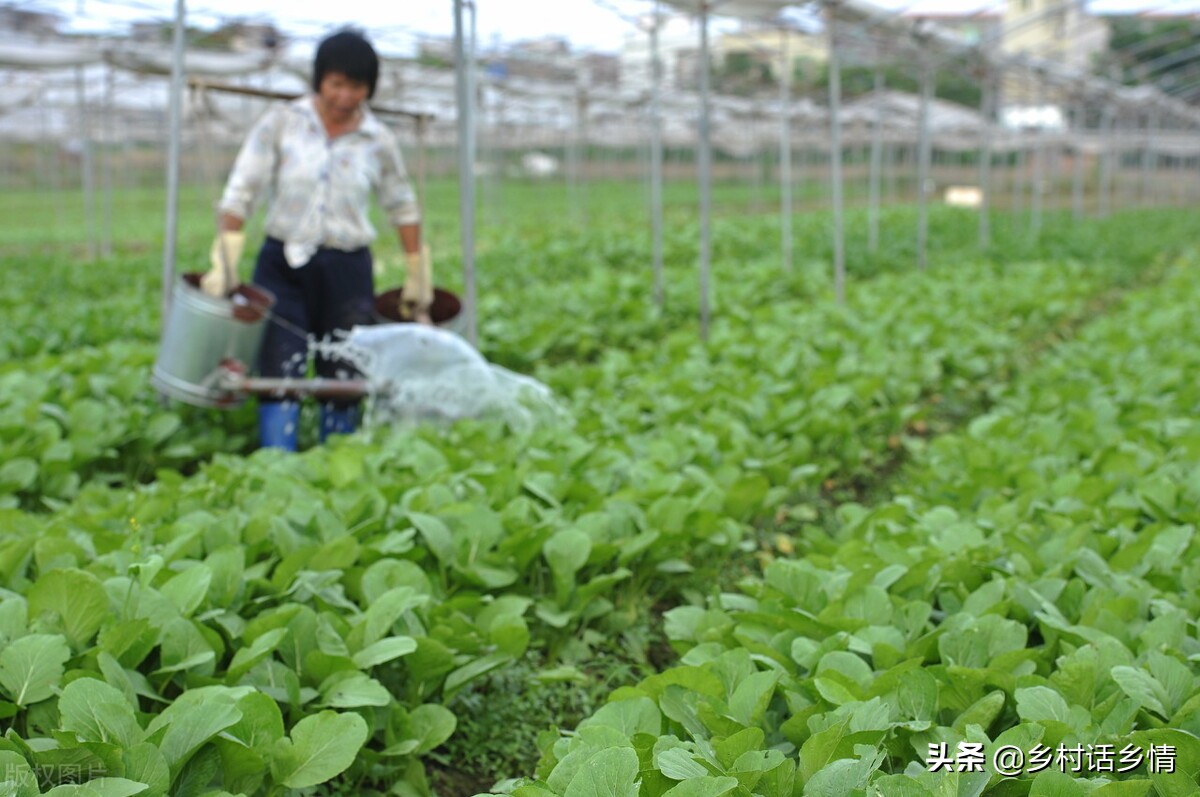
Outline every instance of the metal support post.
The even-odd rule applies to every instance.
[[[919,268],[924,271],[927,267],[928,255],[928,212],[932,147],[930,125],[930,106],[932,101],[934,70],[931,57],[926,50],[922,48],[921,57],[921,90],[919,111],[918,172],[918,238],[917,243]]]
[[[663,217],[663,129],[661,95],[662,75],[662,63],[660,54],[659,35],[663,19],[660,5],[656,2],[653,22],[650,31],[651,65],[651,85],[650,108],[651,121],[650,190],[654,286],[654,302],[661,312],[665,305]]]
[[[780,44],[781,72],[779,84],[780,124],[780,174],[781,196],[780,218],[781,236],[781,252],[784,271],[790,273],[793,269],[793,193],[791,115],[792,62],[787,31],[781,28],[780,33]]]
[[[868,216],[868,251],[875,254],[878,250],[879,246],[881,176],[883,153],[883,131],[885,120],[884,97],[884,75],[882,67],[877,63],[874,74],[874,96],[876,105],[870,150]]]
[[[838,22],[835,8],[830,8],[828,29],[829,41],[829,94],[831,139],[830,150],[831,185],[833,212],[834,287],[837,303],[844,303],[846,278],[845,259],[843,183],[842,162],[842,135],[840,114],[841,102],[841,65],[838,41]]]
[[[998,79],[993,67],[988,63],[984,68],[982,104],[982,143],[979,167],[980,173],[981,204],[980,208],[978,236],[980,250],[986,250],[991,244],[991,229],[993,137],[994,123],[998,101]]]
[[[473,21],[475,5],[468,0],[454,0],[454,33],[456,81],[459,187],[460,191],[460,234],[463,264],[467,321],[466,338],[474,345],[478,346],[477,290],[475,260],[475,179],[474,174],[475,152],[475,87],[473,42],[468,43],[464,7],[469,4]]]
[[[185,0],[176,0],[176,9],[174,25],[169,110],[169,131],[167,169],[166,223],[163,256],[162,307],[161,323],[165,324],[169,313],[176,274],[176,261],[182,126],[182,103],[184,87],[184,40],[186,17]]]
[[[710,5],[708,0],[702,0],[700,7],[700,46],[699,69],[700,107],[698,161],[698,176],[700,196],[699,288],[700,318],[701,340],[708,341],[710,324],[711,230],[712,157],[711,148],[711,124],[709,62],[709,21]]]

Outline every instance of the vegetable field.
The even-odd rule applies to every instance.
[[[1193,211],[1132,211],[1079,224],[1052,214],[1038,239],[999,216],[992,249],[979,253],[971,213],[936,208],[930,268],[915,270],[908,209],[885,214],[881,252],[865,251],[863,215],[851,215],[847,303],[833,302],[822,214],[797,218],[797,269],[780,273],[776,219],[723,219],[714,230],[715,319],[707,344],[696,333],[695,231],[680,222],[667,230],[665,309],[652,304],[649,237],[638,222],[614,216],[582,232],[565,224],[493,233],[481,243],[481,347],[489,359],[545,381],[570,412],[561,424],[514,430],[495,420],[370,430],[292,455],[254,449],[254,408],[225,413],[162,405],[148,384],[160,320],[154,247],[80,267],[67,248],[40,252],[17,234],[3,241],[0,349],[0,794],[69,796],[342,795],[573,797],[923,795],[1194,795],[1200,788],[1200,314],[1200,262]],[[439,281],[456,290],[459,262],[439,257]],[[450,253],[453,227],[433,221],[434,247]],[[201,260],[202,235],[184,233],[185,259]]]

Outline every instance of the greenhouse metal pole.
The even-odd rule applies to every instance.
[[[1100,184],[1098,188],[1098,215],[1102,218],[1106,218],[1112,213],[1112,197],[1114,173],[1115,125],[1115,111],[1112,103],[1107,103],[1104,109],[1102,125],[1104,136],[1104,145],[1101,163]]]
[[[651,87],[650,106],[651,118],[650,193],[653,259],[654,291],[654,301],[660,312],[665,306],[664,257],[663,206],[663,132],[661,96],[662,70],[659,42],[659,34],[662,23],[661,6],[656,2],[654,17],[650,30],[651,64]]]
[[[784,271],[790,274],[793,269],[793,191],[791,115],[792,63],[790,55],[790,45],[785,28],[780,28],[780,41],[781,73],[779,85],[780,121],[781,246]]]
[[[840,113],[841,99],[841,66],[838,48],[838,27],[835,8],[830,8],[828,31],[829,41],[829,92],[831,144],[830,151],[831,185],[833,209],[834,286],[837,303],[845,303],[845,284],[844,217],[842,161],[842,137]]]
[[[875,253],[879,250],[880,203],[883,144],[882,140],[885,115],[883,96],[885,81],[882,67],[877,64],[874,73],[874,91],[876,106],[870,153],[869,196],[868,219],[869,224],[868,237],[868,252]]]
[[[575,146],[576,162],[575,170],[576,174],[575,189],[578,195],[575,200],[579,217],[585,227],[588,222],[588,206],[589,202],[587,177],[584,173],[584,167],[588,158],[588,150],[589,132],[588,121],[590,110],[590,75],[585,67],[578,72],[576,106],[576,142]]]
[[[165,326],[171,304],[171,298],[176,276],[176,259],[182,127],[182,102],[184,87],[184,41],[186,14],[185,0],[176,0],[176,10],[174,23],[169,112],[169,131],[167,169],[166,224],[163,255],[162,306],[162,321]]]
[[[1145,133],[1143,137],[1142,168],[1141,202],[1143,206],[1157,204],[1154,188],[1153,177],[1157,175],[1158,167],[1158,159],[1153,150],[1154,142],[1160,125],[1159,110],[1155,109],[1147,113]]]
[[[95,260],[98,255],[98,248],[96,222],[95,174],[89,117],[87,107],[84,67],[80,64],[75,70],[76,99],[81,151],[81,177],[84,199],[85,224],[87,232],[89,260]]]
[[[113,150],[116,138],[113,132],[113,120],[115,93],[114,69],[110,65],[105,67],[105,94],[102,136],[104,143],[102,167],[103,196],[104,194],[101,252],[104,257],[111,257],[113,252]]]
[[[700,274],[700,328],[702,341],[708,342],[710,317],[711,223],[711,205],[712,175],[710,87],[709,72],[709,32],[708,28],[710,8],[709,0],[701,0],[699,7],[700,37],[699,71],[700,107],[698,158],[698,168],[700,216],[699,268]]]
[[[1140,142],[1141,142],[1139,159],[1139,183],[1137,187],[1137,204],[1142,207],[1148,205],[1149,191],[1149,182],[1150,166],[1149,161],[1150,111],[1143,116],[1144,123]]]
[[[474,57],[468,46],[463,9],[471,0],[454,0],[454,34],[456,83],[459,188],[460,192],[460,231],[467,316],[466,338],[473,345],[478,346],[477,311],[477,291],[475,261],[475,238],[474,117],[475,94],[474,87]],[[474,4],[470,3],[473,17]]]
[[[1026,193],[1025,186],[1025,174],[1027,170],[1028,161],[1024,131],[1018,131],[1017,147],[1014,153],[1014,164],[1013,183],[1011,187],[1012,202],[1011,213],[1013,227],[1019,223],[1020,217],[1024,215],[1024,202]]]
[[[998,82],[994,68],[989,62],[984,68],[984,77],[982,83],[982,149],[980,157],[980,176],[981,200],[978,234],[980,250],[986,250],[991,244],[991,195],[993,144],[993,119],[996,114]]]
[[[1046,135],[1045,119],[1039,121],[1035,134],[1033,176],[1030,181],[1031,191],[1031,207],[1029,232],[1031,239],[1036,240],[1040,235],[1042,227],[1042,214],[1047,170]],[[1045,109],[1047,98],[1045,76],[1040,74],[1037,93],[1037,104],[1039,109]]]
[[[1086,112],[1084,100],[1080,99],[1076,104],[1074,109],[1075,125],[1075,145],[1073,151],[1073,174],[1072,201],[1073,215],[1076,222],[1083,220],[1085,210],[1084,203],[1084,180],[1085,176],[1084,165],[1084,150],[1082,144],[1086,130]]]
[[[918,265],[921,270],[926,270],[927,264],[929,183],[930,179],[932,148],[930,126],[930,108],[933,90],[933,67],[931,59],[925,48],[922,48],[920,57],[921,79],[921,90],[919,111],[918,194]]]

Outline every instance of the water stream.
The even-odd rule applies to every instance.
[[[346,371],[337,373],[337,378],[365,378],[370,386],[364,421],[368,428],[402,423],[443,422],[469,418],[498,417],[517,430],[527,430],[541,424],[566,422],[569,416],[548,387],[534,379],[490,363],[464,339],[451,331],[414,324],[383,324],[355,328],[341,339],[310,340],[309,353],[346,362]]]

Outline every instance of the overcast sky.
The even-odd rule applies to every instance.
[[[228,17],[267,17],[293,35],[316,38],[335,27],[351,22],[366,29],[385,52],[409,51],[421,35],[448,35],[452,33],[452,5],[451,1],[387,3],[376,0],[188,0],[189,20],[206,26]],[[636,30],[629,17],[653,7],[649,0],[479,0],[478,37],[483,47],[496,40],[508,41],[552,35],[564,36],[580,48],[618,51],[624,39]],[[26,0],[25,7],[58,11],[70,19],[70,29],[83,30],[121,31],[131,20],[173,16],[174,0]],[[1142,12],[1160,10],[1200,13],[1200,0],[1093,0],[1089,5],[1098,12]],[[878,5],[891,8],[909,8],[926,13],[1003,6],[1002,0],[876,0]]]

